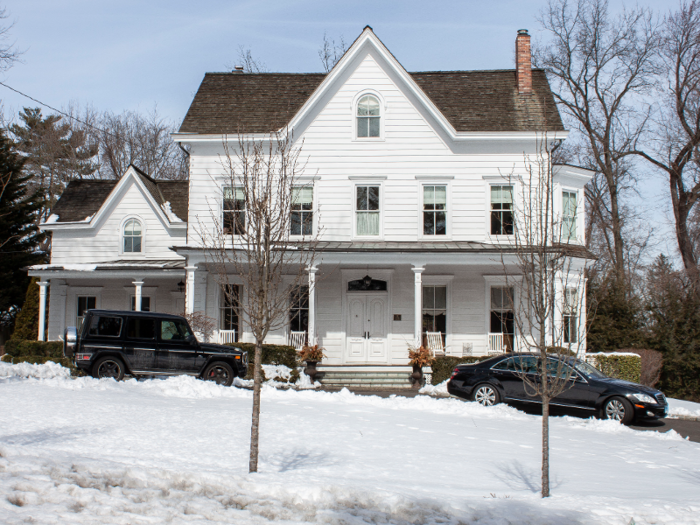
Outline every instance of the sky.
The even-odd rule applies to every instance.
[[[160,115],[176,123],[181,122],[205,72],[229,70],[238,63],[239,46],[249,48],[253,56],[273,72],[318,72],[323,70],[318,54],[325,33],[336,41],[342,36],[349,45],[368,24],[408,71],[496,69],[514,68],[514,40],[518,29],[528,29],[535,43],[545,40],[536,18],[548,0],[456,0],[448,1],[386,0],[360,1],[310,0],[170,1],[13,0],[4,4],[11,23],[10,39],[22,53],[22,61],[0,76],[1,81],[51,106],[62,109],[72,103],[118,113],[127,110],[147,112],[156,107]],[[662,180],[651,177],[639,188],[643,205],[650,221],[667,231],[670,217],[663,198],[668,192]],[[37,104],[0,85],[0,99],[6,119],[14,117],[25,106],[36,108]],[[678,0],[640,0],[636,3],[664,12],[677,6]],[[610,0],[611,11],[621,10],[623,1]],[[659,235],[660,242],[666,246],[668,235]]]

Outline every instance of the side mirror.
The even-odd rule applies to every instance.
[[[189,335],[186,340],[190,345],[198,348],[199,346],[199,344],[195,336],[193,335]]]

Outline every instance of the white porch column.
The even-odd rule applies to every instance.
[[[38,341],[45,341],[46,313],[46,302],[47,288],[49,285],[49,281],[41,281],[36,283],[40,286],[39,310],[38,331]]]
[[[135,308],[134,306],[135,311],[141,311],[142,293],[142,287],[144,283],[143,280],[137,280],[131,283],[135,286]]]
[[[308,272],[309,298],[309,307],[308,330],[308,344],[312,345],[316,344],[316,332],[315,323],[316,319],[315,296],[315,287],[317,267],[313,266],[311,267],[307,267]]]
[[[426,269],[423,267],[418,267],[414,266],[412,270],[414,273],[414,337],[416,345],[420,346],[421,342],[422,324],[422,274]]]
[[[195,273],[198,267],[189,265],[185,267],[186,272],[186,303],[185,314],[192,314],[194,311],[195,280]]]

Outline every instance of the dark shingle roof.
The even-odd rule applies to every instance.
[[[113,180],[75,180],[70,182],[51,211],[52,214],[58,216],[58,223],[83,221],[97,212],[108,197],[118,182]],[[165,203],[169,201],[172,212],[181,220],[186,222],[188,217],[188,201],[189,181],[157,181],[152,179],[139,170],[135,168],[142,181],[157,203],[163,208]]]
[[[541,131],[545,129],[552,131],[564,129],[544,72],[540,70],[533,70],[533,95],[520,95],[517,91],[514,69],[494,71],[469,71],[409,73],[414,80],[449,121],[457,131]],[[259,74],[235,73],[207,73],[204,78],[180,128],[180,132],[206,134],[241,133],[264,133],[282,129],[293,117],[323,80],[326,74],[257,73]]]
[[[58,216],[57,222],[75,222],[82,221],[96,213],[116,185],[118,181],[106,180],[75,180],[70,182],[51,211],[52,214]]]

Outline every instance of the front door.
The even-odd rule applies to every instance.
[[[348,294],[346,362],[351,363],[387,363],[387,294],[363,294]]]

